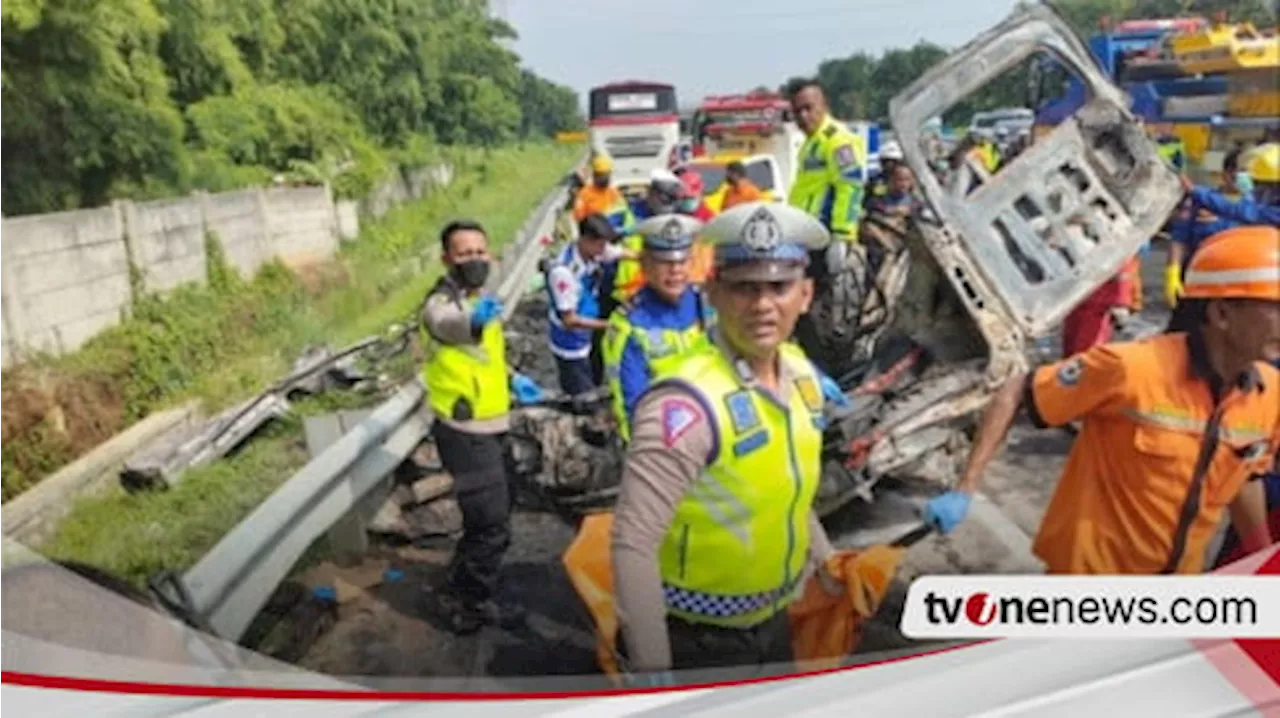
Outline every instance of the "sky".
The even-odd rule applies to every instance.
[[[519,35],[512,48],[534,72],[578,90],[582,103],[589,87],[624,79],[663,80],[675,85],[681,107],[692,107],[705,95],[741,93],[763,84],[774,88],[792,76],[813,74],[821,60],[867,51],[873,54],[927,40],[948,48],[958,46],[1004,19],[1013,9],[1014,0],[710,0],[490,0],[494,10],[514,26]]]

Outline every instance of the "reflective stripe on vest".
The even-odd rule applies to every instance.
[[[785,408],[765,390],[743,388],[732,366],[717,347],[708,343],[681,358],[658,382],[677,385],[691,393],[713,419],[718,440],[715,457],[678,504],[673,521],[659,550],[659,564],[668,611],[688,621],[725,626],[753,626],[784,610],[798,590],[810,548],[809,516],[819,481],[823,403],[818,378],[810,362],[798,348],[784,344],[783,357],[794,382]]]
[[[510,408],[510,393],[502,322],[494,320],[485,326],[477,344],[453,345],[436,341],[423,326],[422,334],[427,356],[422,371],[422,377],[428,391],[427,403],[438,416],[467,420],[485,420],[500,417],[508,413]],[[455,408],[460,400],[465,400],[470,407],[469,415],[455,416]],[[455,298],[469,313],[472,302]],[[440,284],[432,293],[449,291]]]
[[[630,418],[627,412],[621,383],[620,368],[629,339],[634,337],[646,361],[651,377],[671,373],[677,358],[700,344],[706,337],[703,316],[690,327],[682,330],[636,327],[630,320],[630,308],[613,312],[609,320],[610,325],[602,346],[604,366],[620,437],[625,443],[630,441]],[[699,299],[699,308],[703,302]]]

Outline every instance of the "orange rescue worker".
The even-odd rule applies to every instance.
[[[745,166],[741,161],[735,160],[726,165],[725,182],[728,186],[721,205],[721,212],[726,211],[737,205],[757,201],[763,197],[760,190],[748,177]]]
[[[635,221],[631,214],[628,204],[618,189],[611,184],[612,161],[607,155],[597,155],[591,159],[592,182],[578,190],[573,209],[574,221],[579,222],[593,214],[602,214],[619,233],[626,234],[632,230]]]
[[[1007,381],[986,413],[957,492],[962,497],[972,495],[986,466],[999,449],[1019,407],[1025,406],[1037,427],[1060,426],[1079,420],[1082,424],[1033,546],[1051,574],[1145,574],[1202,572],[1225,507],[1248,553],[1271,544],[1261,481],[1251,480],[1267,471],[1280,444],[1280,371],[1264,363],[1280,356],[1280,230],[1257,226],[1233,228],[1205,242],[1187,266],[1182,300],[1168,332],[1142,341],[1102,345]],[[964,517],[968,498],[955,498],[940,527],[947,531]]]

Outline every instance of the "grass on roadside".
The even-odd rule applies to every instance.
[[[80,498],[52,538],[40,547],[40,552],[51,559],[72,559],[106,569],[141,586],[160,569],[185,569],[193,564],[309,459],[302,432],[304,417],[359,406],[365,397],[349,392],[310,398],[295,404],[290,414],[265,426],[237,452],[207,466],[189,471],[178,485],[167,490],[129,494],[116,486],[104,496]]]
[[[295,356],[308,344],[324,341],[335,348],[381,330],[394,321],[410,316],[439,272],[437,232],[451,218],[468,215],[484,223],[496,245],[509,241],[547,190],[564,175],[581,150],[572,146],[530,145],[462,156],[453,185],[422,200],[393,210],[380,221],[369,222],[334,262],[307,275],[270,265],[249,282],[231,274],[204,287],[189,287],[143,308],[131,320],[95,339],[75,354],[21,369],[49,385],[101,387],[105,397],[92,418],[103,425],[101,441],[153,410],[193,397],[202,398],[211,412],[253,394],[287,371]],[[191,473],[175,489],[147,495],[114,494],[80,500],[41,551],[51,557],[84,560],[139,582],[159,568],[184,569],[307,460],[298,417],[269,427],[236,455]],[[25,432],[12,432],[11,412],[22,398],[29,406],[39,382],[13,382],[5,375],[5,496],[11,491],[10,468],[16,457],[38,466],[29,456],[43,451],[57,458],[44,461],[50,471],[77,456],[75,442],[48,440],[71,427],[68,418],[86,414],[86,408],[62,407],[57,389],[43,392],[54,408]],[[305,401],[297,413],[332,409]]]

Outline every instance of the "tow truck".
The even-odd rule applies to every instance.
[[[1280,40],[1273,31],[1264,33],[1249,23],[1230,24],[1222,14],[1213,23],[1202,17],[1132,20],[1111,27],[1106,23],[1087,41],[1090,52],[1109,80],[1120,86],[1131,97],[1130,111],[1143,120],[1150,135],[1179,138],[1192,167],[1211,174],[1221,171],[1224,157],[1234,146],[1260,143],[1280,125],[1280,90],[1275,89],[1275,73],[1280,67]],[[1046,61],[1033,68],[1038,76],[1032,84],[1037,130],[1043,133],[1081,106],[1087,95],[1076,77],[1067,78],[1064,86],[1056,85],[1058,76],[1054,62]]]

